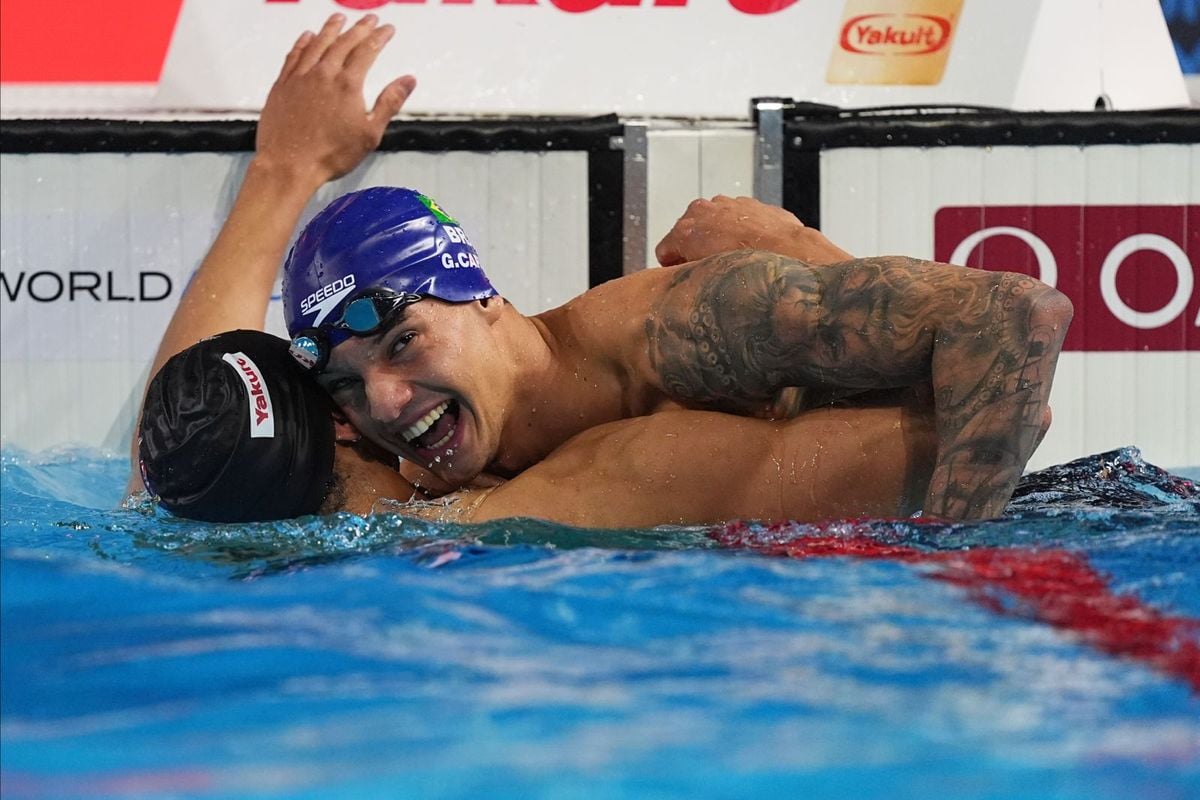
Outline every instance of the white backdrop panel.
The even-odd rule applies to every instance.
[[[0,270],[4,276],[0,302],[0,436],[5,444],[36,450],[71,443],[124,451],[148,364],[178,299],[230,209],[248,154],[188,154],[0,155]],[[375,185],[411,185],[439,199],[469,230],[494,284],[522,311],[533,313],[561,304],[588,286],[587,156],[582,153],[397,153],[376,153],[359,170],[324,188],[306,210],[303,223],[338,194]],[[283,334],[282,306],[276,298],[269,307],[268,330]]]
[[[422,86],[407,107],[410,112],[444,114],[586,114],[616,112],[626,116],[746,118],[750,96],[793,96],[846,106],[954,102],[1028,109],[1090,109],[1102,91],[1121,109],[1186,105],[1187,93],[1157,0],[1075,0],[986,2],[957,0],[660,0],[335,0],[187,0],[177,25],[154,103],[160,109],[259,109],[286,53],[302,29],[317,29],[331,12],[371,11],[397,28],[396,41],[384,51],[366,87],[372,99],[389,79],[409,71],[417,75]],[[1120,46],[1098,47],[1099,40],[1118,41]]]
[[[831,239],[857,255],[898,254],[934,258],[935,213],[942,207],[1016,207],[1078,206],[1083,210],[1109,206],[1133,206],[1147,208],[1200,205],[1200,145],[1045,147],[850,148],[825,150],[821,157],[821,227]],[[1196,349],[1155,352],[1110,352],[1096,345],[1062,354],[1052,394],[1054,425],[1029,466],[1037,468],[1113,447],[1137,444],[1152,462],[1169,467],[1200,466],[1200,354]],[[1077,298],[1074,328],[1096,330],[1110,314],[1097,303],[1082,303]],[[1200,223],[1190,212],[1177,244],[1184,250],[1194,277],[1199,272],[1195,233]],[[1200,281],[1196,280],[1185,312],[1187,325],[1195,328]],[[1086,286],[1095,287],[1099,281],[1099,266],[1084,258]],[[1074,262],[1064,257],[1059,276],[1066,280]],[[1160,272],[1137,280],[1146,286],[1160,280]],[[1079,242],[1081,252],[1100,244],[1090,239]]]

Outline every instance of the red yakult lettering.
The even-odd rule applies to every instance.
[[[260,371],[255,363],[243,353],[225,353],[221,359],[233,367],[247,389],[248,395],[247,399],[251,417],[249,428],[250,438],[270,438],[274,436],[274,422],[272,406],[269,393],[262,380]]]
[[[237,363],[245,374],[246,378],[254,404],[254,409],[256,418],[255,425],[261,425],[269,416],[269,410],[258,374],[245,358],[237,358]]]
[[[846,51],[865,54],[917,55],[935,52],[947,44],[952,28],[951,20],[932,15],[913,14],[872,14],[853,18],[844,24],[839,45]]]

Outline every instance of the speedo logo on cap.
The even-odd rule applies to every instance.
[[[262,378],[262,372],[253,361],[242,352],[224,353],[223,360],[231,365],[247,388],[249,411],[249,434],[251,438],[273,438],[275,417],[269,393]]]
[[[301,301],[301,315],[317,313],[316,317],[311,323],[311,327],[319,327],[324,320],[350,292],[354,290],[356,286],[355,275],[351,273],[322,286]]]

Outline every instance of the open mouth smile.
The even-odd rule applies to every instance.
[[[441,403],[400,434],[405,442],[424,458],[429,458],[457,445],[460,438],[458,425],[460,409],[458,401],[448,400]]]

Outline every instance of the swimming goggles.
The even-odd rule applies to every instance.
[[[301,331],[292,339],[289,349],[291,356],[306,369],[315,373],[321,372],[328,363],[331,349],[336,342],[331,341],[331,333],[342,332],[361,337],[374,335],[387,325],[399,310],[423,299],[422,295],[396,291],[385,288],[370,288],[347,302],[339,319],[335,321]]]

